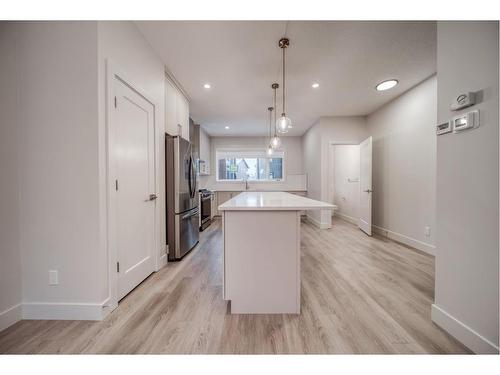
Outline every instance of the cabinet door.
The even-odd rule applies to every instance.
[[[190,140],[189,113],[189,103],[187,99],[182,95],[181,96],[183,100],[183,122],[182,120],[183,128],[182,126],[183,131],[183,135],[185,139]]]
[[[176,103],[176,120],[180,130],[180,134],[184,139],[189,140],[189,106],[186,98],[177,90]]]
[[[200,143],[199,147],[200,151],[200,159],[204,161],[204,173],[206,174],[210,174],[210,139],[208,135],[204,130],[200,128]]]
[[[166,87],[165,85],[166,93],[166,101],[165,105],[166,109],[166,116],[165,120],[166,122],[165,129],[168,134],[173,135],[179,135],[179,129],[177,119],[177,101],[178,91],[170,81],[166,78]]]

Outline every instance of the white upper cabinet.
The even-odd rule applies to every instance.
[[[200,153],[200,174],[205,175],[210,174],[211,154],[211,145],[210,138],[206,132],[200,127],[199,147]]]
[[[180,135],[183,139],[189,140],[189,104],[186,98],[172,82],[168,78],[164,79],[166,83],[165,87],[166,91],[166,121],[165,128],[166,132],[172,135]]]
[[[176,99],[177,101],[177,112],[176,110],[177,116],[177,122],[179,126],[180,124],[180,129],[181,133],[180,134],[184,139],[189,140],[189,104],[186,98],[179,91]]]

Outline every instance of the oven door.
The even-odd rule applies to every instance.
[[[211,213],[211,196],[209,195],[204,196],[202,195],[200,200],[201,202],[201,211],[200,230],[202,230],[206,228],[210,223]]]

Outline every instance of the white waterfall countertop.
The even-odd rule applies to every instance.
[[[243,192],[222,204],[217,208],[221,211],[290,211],[305,210],[328,209],[336,209],[338,206],[327,203],[284,192]]]

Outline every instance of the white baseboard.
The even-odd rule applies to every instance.
[[[1,331],[16,323],[17,322],[22,319],[22,304],[18,304],[16,305],[11,307],[1,312],[0,313],[0,331]]]
[[[485,338],[462,322],[452,316],[435,304],[432,304],[432,308],[431,313],[432,321],[445,330],[475,353],[480,354],[499,354],[499,347]]]
[[[331,228],[331,224],[329,223],[322,223],[316,219],[309,215],[306,215],[307,220],[311,223],[317,227],[321,229],[327,229]]]
[[[102,320],[109,312],[107,308],[106,309],[107,300],[103,302],[94,304],[90,303],[23,303],[22,308],[22,318],[30,320]]]
[[[165,247],[163,254],[160,256],[157,269],[154,271],[157,272],[163,268],[163,267],[167,265],[168,261],[167,247]]]
[[[387,229],[379,227],[375,225],[372,225],[373,232],[386,237],[393,240],[404,244],[429,254],[435,256],[435,246],[412,238],[396,232],[391,231]]]
[[[358,224],[358,219],[344,214],[338,211],[335,211],[334,215],[331,216],[338,217],[341,219],[356,225]]]

